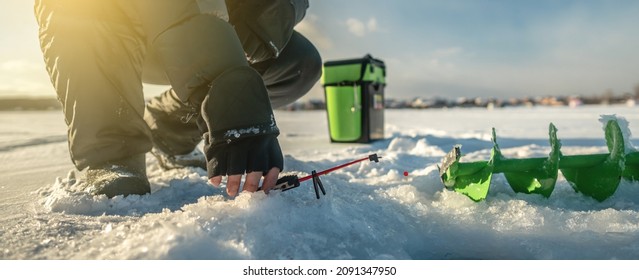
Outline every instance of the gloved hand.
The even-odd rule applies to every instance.
[[[246,191],[255,192],[259,187],[260,178],[265,177],[261,188],[266,192],[275,185],[278,178],[279,173],[283,168],[283,156],[276,135],[263,135],[242,139],[235,142],[228,143],[224,142],[215,144],[207,149],[208,166],[210,181],[213,185],[218,186],[221,182],[223,175],[229,175],[227,185],[227,193],[233,197],[238,193],[242,175],[247,174],[243,189]]]
[[[212,185],[219,185],[223,176],[228,176],[227,191],[232,197],[237,194],[242,175],[247,174],[244,189],[248,191],[253,191],[257,190],[260,177],[265,176],[262,188],[266,191],[275,185],[279,173],[283,168],[283,157],[277,138],[279,130],[276,124],[268,96],[261,76],[253,68],[246,66],[240,66],[228,70],[221,74],[211,84],[208,95],[204,99],[202,106],[202,122],[198,124],[204,131],[204,152],[206,156],[208,176]]]

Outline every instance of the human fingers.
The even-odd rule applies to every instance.
[[[222,176],[217,176],[210,178],[209,182],[214,186],[217,187],[221,186],[220,185],[222,180]]]
[[[244,191],[253,192],[257,191],[259,184],[261,178],[263,173],[261,172],[254,171],[247,174],[243,188]]]
[[[227,189],[227,194],[232,197],[236,196],[238,194],[242,176],[241,174],[237,175],[229,175],[228,177],[226,191]]]
[[[264,175],[264,179],[262,187],[265,193],[268,193],[270,189],[274,187],[277,181],[279,176],[280,170],[278,167],[273,167],[268,171],[266,175]]]

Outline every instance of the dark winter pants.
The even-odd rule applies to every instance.
[[[235,31],[228,23],[213,16],[200,14],[196,0],[36,0],[35,11],[40,28],[40,41],[48,72],[62,104],[67,124],[71,157],[78,170],[150,151],[152,144],[151,130],[143,118],[145,105],[142,88],[142,70],[147,48],[156,50],[165,67],[168,78],[182,100],[187,100],[192,97],[202,98],[207,95],[209,83],[227,69],[248,65]]]
[[[301,34],[294,32],[288,44],[278,58],[251,65],[255,69],[261,74],[268,91],[269,97],[273,108],[281,107],[289,104],[306,94],[317,81],[321,74],[321,58],[315,47]],[[145,119],[151,128],[155,145],[166,153],[175,155],[190,153],[202,139],[202,132],[198,128],[196,122],[199,116],[199,107],[179,101],[174,90],[170,89],[150,101],[147,105],[147,112]]]

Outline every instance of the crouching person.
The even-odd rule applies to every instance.
[[[227,0],[225,6],[224,1],[211,1],[215,7],[225,9],[229,21],[233,26],[242,44],[249,66],[259,73],[267,89],[270,102],[273,108],[281,107],[292,103],[307,93],[321,76],[321,58],[315,46],[301,34],[292,28],[304,18],[308,4],[308,0]],[[202,125],[198,125],[202,116],[198,102],[182,102],[176,92],[174,87],[151,100],[147,105],[145,119],[151,129],[153,140],[153,148],[151,152],[158,160],[159,164],[165,169],[181,168],[186,166],[206,168],[207,160],[197,147],[202,141],[202,136],[206,131]],[[157,55],[151,51],[145,61],[143,79],[147,84],[170,85],[166,72]],[[251,114],[250,102],[245,105],[237,104],[235,109]],[[219,185],[221,176],[212,180],[213,185]],[[209,8],[208,11],[220,15],[219,10]]]
[[[145,155],[156,143],[153,131],[144,119],[145,105],[142,89],[143,66],[149,52],[156,55],[173,89],[170,98],[190,108],[196,108],[198,113],[195,122],[205,142],[206,168],[213,183],[221,181],[222,176],[228,176],[227,190],[232,195],[239,191],[242,176],[246,175],[244,190],[256,190],[260,180],[264,178],[262,186],[266,191],[273,186],[283,166],[283,157],[277,138],[279,131],[274,118],[267,90],[260,73],[248,64],[242,44],[233,27],[225,21],[210,15],[202,14],[195,0],[170,0],[166,1],[140,0],[36,0],[35,11],[38,22],[41,46],[47,69],[62,105],[68,129],[70,157],[78,170],[85,170],[85,178],[92,194],[113,196],[150,193],[150,186],[146,176]]]

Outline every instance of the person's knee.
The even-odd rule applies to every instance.
[[[315,51],[309,53],[305,58],[305,64],[304,62],[305,71],[304,71],[306,78],[311,85],[311,86],[315,84],[320,78],[322,74],[322,59],[318,51],[315,48]]]
[[[303,83],[309,85],[309,89],[320,79],[322,72],[322,59],[316,47],[306,38],[301,34],[295,31],[291,39],[291,43],[295,45],[298,49],[298,59],[297,59],[301,76],[304,81]]]
[[[190,101],[196,95],[202,92],[207,93],[206,89],[211,82],[228,69],[241,66],[248,66],[241,44],[232,26],[219,18],[209,15],[198,15],[178,25],[172,27],[164,32],[154,40],[152,47],[164,65],[167,77],[180,100],[184,102]],[[203,95],[196,99],[204,99]]]
[[[276,59],[261,63],[250,65],[261,74],[267,87],[272,106],[275,108],[284,106],[292,103],[307,94],[320,78],[322,73],[322,59],[317,49],[311,42],[298,32],[294,32],[282,54]]]
[[[287,104],[289,104],[305,96],[318,81],[322,74],[322,60],[320,55],[316,48],[311,43],[307,41],[308,45],[304,49],[303,55],[299,55],[298,70],[299,75],[296,82],[293,83],[291,88],[288,92]]]

